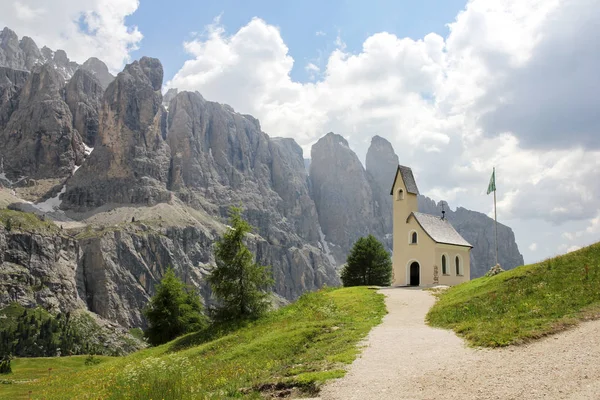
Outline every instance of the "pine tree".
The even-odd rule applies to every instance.
[[[392,264],[389,254],[384,247],[372,234],[368,236],[360,238],[353,246],[347,259],[347,263],[341,274],[341,278],[344,286],[355,286],[368,285],[387,286],[391,284]]]
[[[212,290],[219,303],[215,313],[215,318],[223,320],[240,320],[257,318],[269,309],[270,303],[270,287],[273,283],[269,267],[259,265],[253,259],[253,255],[244,243],[244,238],[252,229],[251,225],[243,219],[239,208],[233,207],[230,210],[230,228],[217,243],[215,253],[216,265],[208,278]]]
[[[183,282],[178,279],[170,267],[163,277],[160,283],[157,287],[156,293],[151,299],[144,312],[149,324],[148,328],[144,333],[152,345],[158,345],[169,341],[185,333],[200,330],[207,326],[207,320],[203,312],[203,308],[197,292],[186,287]]]

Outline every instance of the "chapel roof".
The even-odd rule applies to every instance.
[[[412,212],[407,219],[407,221],[413,216],[424,231],[437,243],[447,244],[468,247],[472,248],[473,246],[462,237],[447,220],[437,216],[418,212]]]
[[[401,175],[406,187],[406,190],[410,193],[418,195],[419,193],[414,176],[413,175],[411,168],[406,166],[398,165],[395,177],[391,188],[390,195],[393,195],[393,189],[399,173]]]

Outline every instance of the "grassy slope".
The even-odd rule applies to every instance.
[[[202,335],[194,334],[183,337],[160,347],[145,350],[95,366],[82,366],[78,372],[59,374],[27,384],[0,385],[0,399],[27,398],[28,390],[32,391],[32,399],[181,399],[221,399],[235,397],[260,398],[260,389],[273,385],[301,387],[310,392],[324,380],[343,376],[345,365],[353,361],[358,352],[356,345],[372,327],[380,323],[385,311],[384,296],[366,288],[348,288],[322,291],[305,295],[295,303],[279,310],[256,322],[215,340],[194,346],[194,341],[201,340]],[[13,370],[21,374],[18,362]]]
[[[466,338],[472,345],[493,347],[519,343],[555,332],[577,323],[580,319],[598,316],[600,309],[600,242],[593,245],[571,253],[535,264],[520,267],[489,278],[483,277],[454,287],[441,294],[438,301],[427,315],[428,322],[433,326],[453,329],[460,335]]]
[[[23,398],[27,399],[27,393],[30,389],[27,382],[44,378],[50,377],[57,378],[63,375],[67,375],[83,369],[90,369],[85,364],[85,360],[87,356],[73,356],[71,357],[26,358],[16,359],[11,362],[13,373],[6,375],[0,375],[0,398],[5,399],[16,399]],[[101,356],[95,356],[96,359],[102,363],[112,359],[111,357]]]
[[[33,232],[43,234],[56,234],[59,232],[59,228],[53,223],[49,221],[41,221],[35,214],[5,209],[0,209],[0,224],[4,225],[5,228],[10,228],[15,231],[21,231]]]

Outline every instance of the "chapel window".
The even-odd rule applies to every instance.
[[[444,255],[442,255],[442,274],[444,275],[448,275],[447,267],[447,263],[446,256]]]
[[[397,191],[397,195],[396,200],[403,200],[404,198],[404,193],[403,189],[400,189]]]
[[[458,255],[455,257],[456,275],[462,275],[460,260],[459,256]]]

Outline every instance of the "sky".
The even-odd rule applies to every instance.
[[[0,25],[33,38],[39,46],[65,49],[70,58],[81,62],[93,55],[103,60],[115,74],[127,63],[144,55],[160,58],[165,70],[164,89],[198,90],[206,99],[228,104],[240,112],[255,115],[268,135],[295,138],[309,159],[311,146],[329,130],[343,135],[363,162],[372,136],[378,134],[392,142],[401,163],[412,167],[422,193],[437,200],[447,200],[452,208],[459,206],[493,215],[493,197],[485,193],[493,166],[497,169],[498,221],[512,227],[526,262],[534,262],[600,241],[600,119],[598,95],[600,83],[600,0],[341,1],[199,1],[173,0],[167,3],[145,0],[0,0]]]

